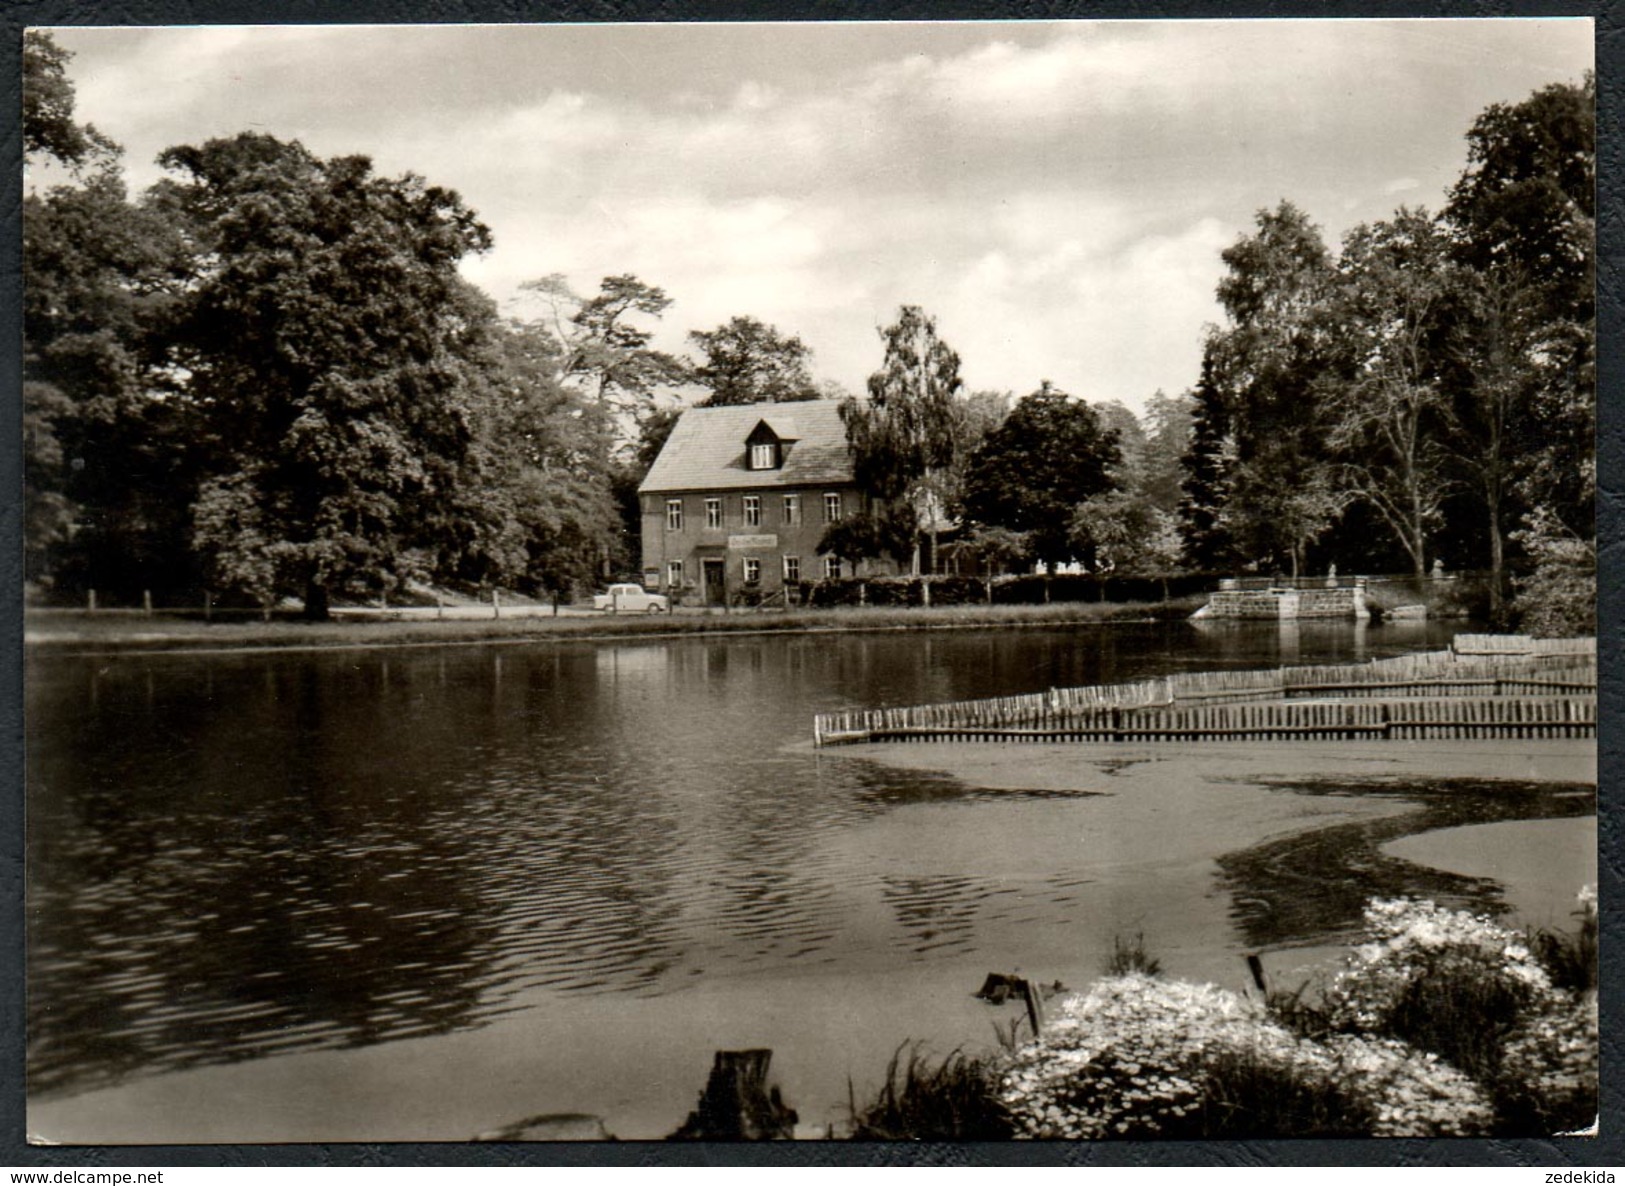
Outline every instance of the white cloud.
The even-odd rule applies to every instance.
[[[1554,78],[1577,77],[1590,61],[1587,31],[1571,22],[1195,22],[945,25],[499,29],[207,29],[69,33],[83,113],[130,146],[131,182],[146,185],[157,149],[250,127],[304,140],[317,153],[369,152],[384,172],[416,171],[459,191],[496,232],[497,248],[465,270],[502,299],[524,280],[560,271],[587,292],[605,275],[633,271],[675,298],[661,342],[681,349],[685,332],[750,312],[806,339],[822,372],[856,388],[880,360],[875,331],[906,301],[935,312],[974,386],[1029,391],[1046,377],[1081,395],[1137,403],[1158,387],[1179,391],[1196,379],[1202,323],[1213,319],[1219,250],[1249,228],[1253,211],[1290,197],[1335,236],[1348,222],[1386,217],[1395,194],[1434,206],[1463,161],[1462,132],[1488,101],[1514,100]]]

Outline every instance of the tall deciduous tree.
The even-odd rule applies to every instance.
[[[1189,395],[1168,396],[1159,389],[1148,399],[1143,420],[1143,433],[1145,438],[1144,469],[1141,493],[1150,505],[1169,514],[1177,512],[1182,496],[1181,484],[1183,476],[1182,460],[1192,440],[1195,409],[1194,398]]]
[[[316,158],[301,146],[254,133],[166,151],[160,159],[177,176],[157,187],[158,202],[196,239],[198,271],[175,324],[173,360],[186,398],[197,410],[210,456],[195,511],[195,543],[219,582],[267,599],[287,593],[302,594],[307,615],[324,618],[332,592],[379,593],[412,573],[412,554],[452,491],[472,438],[465,395],[486,323],[457,274],[459,260],[490,245],[489,233],[456,195],[413,176],[380,178],[365,157]]]
[[[541,323],[492,323],[477,370],[467,389],[473,435],[456,488],[431,536],[438,549],[436,569],[454,580],[484,589],[504,587],[530,594],[568,594],[575,585],[593,580],[604,546],[616,536],[619,526],[605,444],[609,429],[599,408],[560,379],[561,344]]]
[[[1317,228],[1292,204],[1284,201],[1275,210],[1258,213],[1256,234],[1241,239],[1221,255],[1229,270],[1216,292],[1231,325],[1209,337],[1205,352],[1215,386],[1223,392],[1236,461],[1229,468],[1222,516],[1234,542],[1257,561],[1289,559],[1295,576],[1308,546],[1332,525],[1344,504],[1335,495],[1325,443],[1325,416],[1315,396],[1315,384],[1328,364],[1331,347],[1327,297],[1333,282],[1332,262]]]
[[[1136,496],[1140,493],[1146,478],[1147,441],[1143,426],[1131,409],[1118,400],[1111,400],[1090,405],[1103,428],[1115,434],[1119,451],[1119,460],[1112,475],[1114,486],[1120,491]]]
[[[1353,494],[1376,510],[1410,559],[1416,580],[1426,576],[1430,535],[1441,519],[1441,507],[1448,489],[1441,438],[1446,400],[1439,369],[1451,310],[1453,276],[1444,232],[1424,211],[1400,209],[1391,221],[1355,228],[1346,236],[1338,268],[1338,288],[1332,302],[1344,359],[1324,375],[1320,393],[1328,408],[1330,446],[1337,452],[1339,478]]]
[[[855,477],[860,487],[876,499],[904,502],[912,509],[916,523],[911,569],[918,573],[920,532],[930,533],[935,567],[937,529],[944,513],[947,481],[961,452],[961,433],[959,356],[939,338],[934,320],[918,306],[902,306],[897,321],[879,332],[886,346],[882,368],[869,377],[867,404],[851,398],[842,402],[840,411],[854,460]]]
[[[1066,561],[1072,553],[1071,522],[1078,504],[1114,488],[1112,473],[1121,460],[1114,431],[1104,428],[1094,410],[1045,381],[1037,391],[1019,400],[1001,426],[988,435],[969,463],[962,503],[965,518],[975,524],[1023,534],[1030,558],[1052,566]]]
[[[127,200],[116,147],[89,126],[75,123],[74,91],[65,70],[69,57],[45,32],[25,32],[23,143],[31,163],[56,162],[74,182],[23,197],[23,403],[25,571],[29,580],[58,589],[81,585],[128,597],[185,583],[189,565],[180,531],[188,489],[185,409],[156,398],[153,366],[154,334],[166,303],[185,275],[183,244],[171,224]]]
[[[692,378],[710,392],[703,405],[717,406],[772,402],[787,402],[817,399],[819,394],[808,368],[812,353],[798,337],[783,334],[774,327],[749,316],[736,316],[713,331],[692,331],[688,338],[704,358],[692,368]]]
[[[1456,420],[1449,447],[1482,501],[1488,535],[1494,608],[1500,609],[1508,519],[1521,511],[1544,511],[1581,539],[1594,533],[1595,457],[1595,78],[1589,74],[1581,84],[1552,84],[1515,105],[1492,104],[1468,132],[1469,164],[1451,193],[1444,216],[1456,235],[1456,257],[1467,269],[1455,356],[1463,374],[1453,401]]]
[[[47,157],[74,171],[90,166],[108,167],[115,162],[119,149],[91,125],[76,122],[76,94],[65,68],[73,56],[56,43],[48,31],[33,29],[24,31],[22,53],[22,102],[21,125],[24,155],[29,158]]]

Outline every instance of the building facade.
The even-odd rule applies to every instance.
[[[640,487],[643,583],[685,604],[722,605],[773,598],[805,581],[853,576],[851,561],[817,549],[827,526],[864,509],[864,497],[853,480],[851,459],[836,401],[819,401],[686,409]]]

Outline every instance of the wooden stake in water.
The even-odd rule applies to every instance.
[[[1032,1031],[1035,1038],[1042,1034],[1044,1020],[1042,1000],[1039,987],[1026,978],[1021,978],[1019,983]]]

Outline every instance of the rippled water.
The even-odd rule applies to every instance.
[[[949,780],[821,757],[807,746],[812,713],[843,707],[914,703],[1130,679],[1166,671],[1360,658],[1443,643],[1449,628],[1201,629],[1180,625],[1059,630],[744,638],[613,645],[561,644],[286,654],[56,658],[28,664],[28,803],[29,1067],[31,1092],[50,1096],[153,1072],[295,1050],[368,1044],[477,1026],[552,993],[660,996],[707,978],[884,964],[975,953],[988,936],[1069,917],[1088,871],[1043,867],[1017,885],[877,858],[843,839],[910,803],[975,801],[982,793]]]

